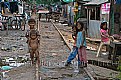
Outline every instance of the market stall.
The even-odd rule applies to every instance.
[[[38,12],[37,12],[39,15],[39,22],[41,18],[41,15],[44,14],[46,15],[46,21],[47,19],[47,14],[50,12],[47,10],[38,10]]]

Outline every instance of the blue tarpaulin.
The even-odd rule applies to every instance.
[[[5,70],[10,70],[12,68],[9,66],[2,66],[2,68],[0,69]]]
[[[115,0],[116,5],[117,4],[121,4],[121,0]]]

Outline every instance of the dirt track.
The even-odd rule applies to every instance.
[[[40,54],[41,65],[40,70],[41,79],[44,80],[79,80],[83,80],[84,78],[88,78],[88,77],[85,73],[83,74],[77,74],[76,69],[78,68],[76,67],[77,63],[76,64],[75,59],[72,63],[76,66],[71,65],[73,66],[70,68],[65,68],[64,65],[65,62],[70,52],[70,51],[66,45],[65,45],[63,40],[61,39],[59,34],[58,33],[52,25],[51,23],[47,22],[41,22],[40,31],[41,34]],[[6,51],[1,50],[0,53],[0,57],[5,56],[26,56],[28,50],[27,49],[26,38],[22,36],[26,35],[25,34],[25,31],[10,31],[8,36],[4,35],[7,33],[5,31],[1,31],[0,34],[2,40],[0,45],[4,45],[7,44],[11,46],[11,44],[16,48],[11,48],[9,51],[9,49]],[[20,67],[12,69],[11,71],[7,73],[6,78],[6,80],[35,80],[35,68],[34,66],[30,66],[30,64],[26,63],[26,64]],[[93,76],[97,76],[93,73],[95,72],[103,76],[104,71],[108,72],[106,76],[110,76],[109,74],[114,72],[115,74],[116,72],[108,70],[102,68],[98,69],[97,67],[91,65],[91,67],[89,64],[88,68],[90,72],[91,72]],[[70,38],[71,32],[68,36],[68,30],[71,31],[71,29],[67,27],[61,27],[64,28],[67,30],[67,34],[63,32],[63,33],[66,37],[66,39]],[[95,54],[88,54],[92,56]],[[89,51],[88,51],[88,53],[93,53]],[[22,50],[21,47],[24,47]],[[98,73],[101,72],[102,70],[102,73]],[[96,70],[91,70],[94,69]],[[60,27],[62,26],[58,26]],[[7,40],[8,39],[10,40]],[[14,50],[11,50],[12,49]]]

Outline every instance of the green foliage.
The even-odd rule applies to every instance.
[[[121,71],[117,77],[119,80],[121,80]]]
[[[121,65],[119,65],[117,69],[120,71],[119,75],[116,77],[121,80]]]
[[[118,65],[118,69],[121,73],[121,64],[119,67]]]
[[[117,69],[120,71],[119,75],[116,77],[120,80],[121,80],[121,57],[120,55],[119,61],[119,65]]]

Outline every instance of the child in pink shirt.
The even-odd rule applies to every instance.
[[[112,40],[109,38],[113,38],[109,36],[107,26],[107,22],[102,22],[104,23],[101,23],[100,29],[101,27],[100,31],[101,37],[101,42],[97,53],[96,57],[98,57],[102,47],[104,44],[109,45],[110,44],[110,40]]]
[[[101,36],[101,41],[104,42],[108,42],[109,41],[109,37],[108,32],[107,30],[102,29],[100,30]]]

